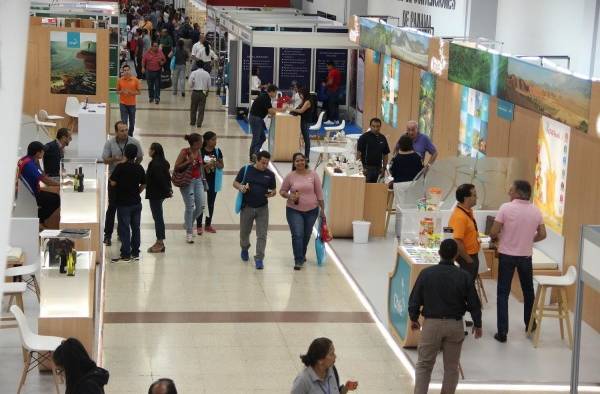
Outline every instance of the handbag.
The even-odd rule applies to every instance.
[[[181,170],[174,170],[172,176],[171,180],[174,186],[182,188],[187,187],[191,183],[192,179],[192,165],[188,165],[185,169]],[[188,153],[189,155],[189,148]]]
[[[326,217],[323,215],[320,222],[320,236],[323,242],[330,242],[333,238],[330,231],[329,230],[327,224]]]
[[[238,191],[238,193],[236,197],[235,205],[234,210],[235,208],[235,213],[238,214],[241,212],[243,201],[243,196],[244,194],[240,191]],[[249,163],[245,166],[243,178],[241,184],[245,183],[246,174],[249,166]]]
[[[222,188],[223,178],[223,169],[221,168],[216,168],[215,171],[215,175],[214,192],[216,193],[220,192]],[[217,159],[219,158],[220,152],[219,148],[216,148],[217,154]]]

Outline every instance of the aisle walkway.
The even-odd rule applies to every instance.
[[[143,393],[153,380],[164,376],[174,378],[181,393],[286,393],[302,365],[298,357],[315,337],[326,336],[334,341],[342,380],[355,379],[360,382],[360,393],[412,393],[410,378],[341,274],[333,264],[317,267],[312,250],[306,270],[299,272],[292,271],[291,242],[285,216],[285,201],[277,196],[270,201],[270,229],[264,271],[259,272],[239,258],[239,221],[233,211],[234,191],[230,186],[235,173],[245,162],[250,141],[234,119],[228,119],[213,94],[209,100],[203,131],[214,130],[219,138],[218,144],[225,156],[224,191],[218,195],[213,223],[219,233],[196,237],[194,245],[185,244],[182,223],[183,204],[178,189],[173,198],[165,203],[165,220],[168,228],[165,255],[143,254],[140,264],[107,264],[103,346],[103,364],[112,373],[107,393]],[[162,143],[172,164],[180,148],[186,144],[182,136],[190,130],[188,115],[189,98],[175,97],[168,91],[162,94],[160,105],[149,104],[145,95],[141,95],[137,115],[137,135],[145,149],[154,141]],[[144,201],[142,220],[142,250],[146,250],[154,241],[153,223],[148,206]],[[109,254],[118,254],[118,242],[114,242]]]

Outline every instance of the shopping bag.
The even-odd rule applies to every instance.
[[[171,57],[170,64],[170,70],[172,71],[176,70],[175,69],[176,62],[175,64],[176,59],[174,55]]]
[[[333,238],[330,231],[329,231],[326,220],[326,218],[323,214],[320,221],[319,232],[320,236],[323,242],[330,242]]]
[[[317,264],[318,265],[320,266],[324,264],[326,255],[325,254],[325,245],[319,235],[315,239],[315,248]]]
[[[223,178],[223,169],[221,168],[216,168],[215,171],[215,181],[214,192],[216,193],[220,192],[222,188]],[[217,158],[219,155],[219,150],[220,149],[216,148],[217,154]]]
[[[238,193],[236,197],[235,205],[234,209],[236,214],[238,214],[241,212],[243,201],[243,193],[239,190]],[[250,165],[246,165],[245,168],[243,178],[241,184],[245,183],[246,174],[249,166]]]

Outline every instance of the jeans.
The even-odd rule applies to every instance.
[[[312,234],[312,230],[319,213],[319,209],[318,207],[308,211],[304,212],[288,207],[286,207],[286,216],[290,229],[292,237],[292,246],[295,265],[302,265],[306,256],[307,248]]]
[[[160,100],[160,92],[161,72],[160,70],[156,71],[150,71],[146,70],[146,77],[148,85],[149,96],[149,100],[152,101],[156,100]]]
[[[197,125],[197,127],[201,127],[204,119],[204,115],[207,95],[204,91],[194,90],[193,89],[191,98],[190,117],[190,125]]]
[[[140,252],[140,224],[142,207],[141,203],[130,206],[117,206],[118,222],[118,233],[121,240],[121,246],[120,253],[122,257],[139,256]]]
[[[153,219],[155,223],[155,231],[157,240],[161,241],[165,239],[165,226],[163,214],[163,203],[164,199],[149,199],[149,203],[151,210]]]
[[[217,194],[214,190],[214,179],[211,185],[209,182],[209,189],[207,192],[207,199],[208,211],[209,215],[206,219],[205,224],[206,227],[211,226],[212,222],[213,215],[215,202]],[[202,227],[203,217],[202,212],[197,219],[197,227]]]
[[[254,257],[255,260],[264,260],[266,244],[269,218],[268,204],[258,208],[248,207],[250,206],[243,207],[240,213],[240,246],[242,250],[247,250],[251,247],[249,238],[254,222],[256,223],[256,236],[257,240],[256,245],[256,253]]]
[[[339,119],[339,108],[338,97],[339,93],[340,92],[337,91],[333,92],[328,92],[327,109],[328,120],[333,121],[338,121]]]
[[[180,65],[175,65],[175,69],[173,71],[172,78],[173,90],[175,95],[180,91],[181,93],[185,93],[185,76],[186,64]]]
[[[104,232],[105,238],[111,238],[113,233],[114,228],[114,224],[117,207],[115,203],[116,195],[116,191],[115,187],[112,187],[109,181],[107,195],[108,199],[108,203],[107,210],[105,216],[105,221]]]
[[[518,274],[524,298],[524,321],[526,328],[529,323],[534,300],[533,276],[532,271],[532,258],[529,256],[512,256],[503,254],[499,254],[498,276],[497,297],[497,325],[498,333],[505,335],[508,333],[509,324],[508,311],[508,299],[510,294],[512,279],[516,267]]]
[[[373,166],[365,166],[364,168],[366,180],[366,183],[377,183],[378,180],[381,174],[381,167]]]
[[[135,125],[136,107],[135,105],[127,105],[120,103],[120,109],[121,121],[128,125],[128,132],[129,136],[133,136],[134,129]]]
[[[305,122],[301,122],[301,131],[304,142],[304,154],[307,162],[308,161],[309,161],[310,150],[310,146],[311,142],[310,141],[309,128],[309,124]]]
[[[463,258],[459,256],[456,260],[459,265],[461,268],[469,273],[473,282],[474,283],[479,272],[479,266],[480,262],[479,261],[478,254],[472,254],[474,255],[469,255],[473,261],[472,265],[467,263],[466,262]]]
[[[252,159],[252,155],[256,154],[260,151],[263,144],[266,139],[265,134],[265,124],[263,119],[253,115],[249,115],[248,119],[250,128],[252,133],[252,138],[249,155]]]
[[[203,183],[201,178],[197,178],[192,180],[189,185],[180,189],[185,206],[184,219],[186,231],[187,234],[193,234],[193,225],[195,221],[202,213],[204,203],[203,199],[204,191]]]

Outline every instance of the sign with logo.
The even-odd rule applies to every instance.
[[[410,293],[410,280],[411,268],[407,261],[400,255],[397,258],[396,270],[390,280],[388,298],[388,311],[390,323],[400,338],[404,341],[407,335],[407,331],[410,319],[408,309]]]
[[[67,48],[75,48],[79,49],[80,47],[80,33],[78,32],[67,32]]]
[[[501,99],[497,99],[497,116],[508,121],[513,121],[514,117],[514,104],[511,103]]]

